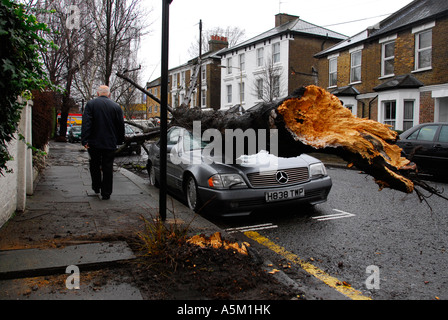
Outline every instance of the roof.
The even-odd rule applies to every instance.
[[[429,21],[435,20],[436,18],[448,15],[448,1],[444,0],[415,0],[409,4],[388,17],[376,25],[369,28],[315,55],[317,57],[328,55],[348,48],[374,38],[378,38],[409,27]]]
[[[316,36],[324,38],[329,38],[343,40],[347,38],[347,36],[319,26],[310,23],[305,21],[298,18],[288,22],[280,26],[271,29],[252,38],[220,52],[221,55],[233,50],[237,49],[275,37],[284,34],[291,33],[300,34],[304,34]]]
[[[373,89],[373,90],[378,92],[379,91],[394,90],[399,89],[411,89],[418,88],[424,86],[424,84],[413,76],[409,74],[405,75],[397,76],[393,78],[374,88]]]
[[[446,15],[448,8],[448,1],[444,0],[416,0],[404,7],[379,23],[379,29],[372,31],[371,35],[372,37],[382,35],[389,32],[395,31],[404,27],[425,21],[426,20],[432,20],[440,16]]]
[[[331,91],[331,94],[338,96],[356,96],[360,94],[360,93],[357,89],[352,87],[353,86],[344,86],[346,87],[341,87]]]

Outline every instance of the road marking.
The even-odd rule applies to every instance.
[[[240,227],[224,229],[228,233],[242,232],[251,231],[268,229],[277,228],[278,226],[271,223],[268,223],[264,224],[249,226]]]
[[[340,213],[328,215],[313,217],[311,218],[318,221],[322,221],[338,219],[352,217],[357,215],[350,213],[341,210],[335,209],[332,210]]]
[[[288,251],[284,248],[276,244],[267,238],[254,231],[247,231],[243,233],[249,238],[265,246],[288,260],[299,266],[308,273],[313,276],[325,283],[327,285],[351,299],[354,300],[373,300],[369,297],[364,295],[359,291],[352,288],[351,286],[343,285],[344,282],[339,280],[336,278],[331,276],[315,266],[310,263],[306,262],[296,255]]]

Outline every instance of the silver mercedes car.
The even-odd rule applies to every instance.
[[[172,127],[168,130],[167,139],[167,188],[184,198],[190,209],[196,212],[225,216],[240,215],[247,215],[260,208],[275,207],[284,204],[307,203],[313,205],[325,202],[332,186],[332,180],[327,174],[325,166],[320,160],[304,154],[293,158],[283,158],[274,156],[264,151],[251,155],[239,157],[235,163],[229,164],[212,154],[207,149],[208,143],[199,139],[186,129],[181,127]],[[155,186],[159,186],[160,176],[160,140],[148,145],[149,155],[147,165],[150,183]]]

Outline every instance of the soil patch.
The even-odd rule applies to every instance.
[[[187,242],[180,245],[172,244],[168,246],[163,254],[156,256],[146,255],[137,249],[135,253],[139,256],[132,269],[134,278],[145,299],[193,300],[212,299],[259,300],[286,300],[295,299],[298,293],[291,290],[285,285],[279,282],[266,272],[251,254],[241,254],[236,251],[222,248],[202,247]]]

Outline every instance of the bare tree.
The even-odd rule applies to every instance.
[[[112,92],[119,84],[113,84],[112,78],[117,71],[127,70],[128,58],[131,52],[135,52],[139,46],[140,38],[146,33],[144,20],[147,13],[141,7],[141,0],[86,0],[90,9],[92,19],[96,28],[96,41],[98,48],[99,69],[100,79],[103,84],[110,86]]]
[[[235,45],[239,42],[244,39],[245,35],[245,30],[240,29],[239,27],[235,27],[227,26],[226,28],[218,27],[213,28],[202,31],[202,53],[206,53],[210,51],[208,41],[210,40],[211,36],[215,35],[219,36],[226,37],[229,43],[229,48]],[[199,37],[197,37],[188,50],[189,55],[193,58],[198,56],[199,52]]]
[[[253,85],[253,95],[264,102],[272,102],[277,99],[286,95],[287,89],[285,86],[285,82],[283,78],[283,68],[279,65],[273,63],[272,59],[268,59],[265,64],[263,72],[258,74],[255,78]]]
[[[48,37],[55,45],[49,50],[41,50],[41,56],[50,78],[53,83],[62,87],[62,104],[60,107],[61,114],[59,136],[65,139],[67,127],[67,119],[70,108],[73,104],[73,98],[71,97],[72,85],[75,74],[92,58],[92,51],[82,49],[86,47],[86,39],[89,39],[91,31],[89,20],[85,18],[87,12],[86,7],[82,1],[73,1],[65,0],[53,1],[49,0],[47,1],[30,1],[28,5],[34,9],[39,20],[46,23],[53,31]]]

